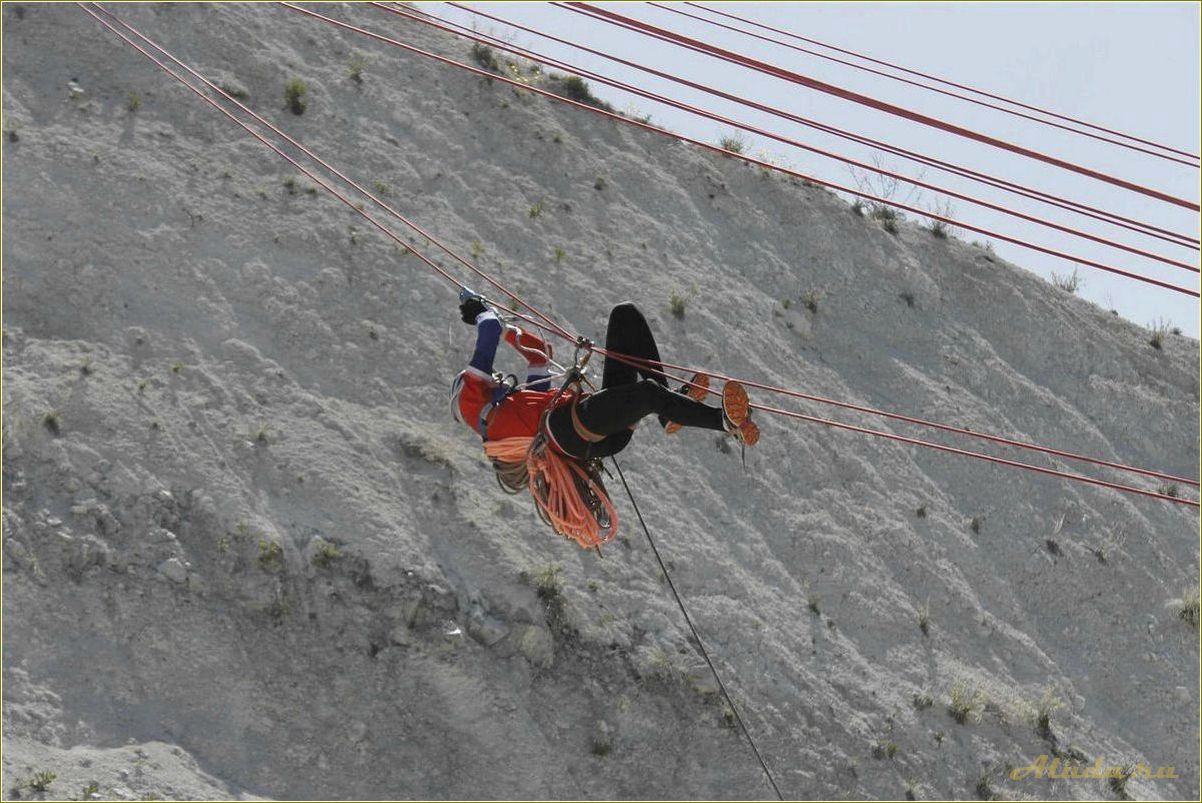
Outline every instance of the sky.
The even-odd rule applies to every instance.
[[[714,3],[712,7],[824,42],[1195,154],[1199,153],[1199,3],[749,3]],[[767,105],[1194,237],[1200,232],[1198,214],[1140,194],[690,51],[542,3],[478,4],[479,9]],[[873,97],[1197,203],[1200,171],[947,97],[709,25],[642,3],[601,3],[602,7]],[[991,188],[720,99],[481,18],[445,3],[420,3],[425,10],[586,69],[829,150],[942,186],[1197,266],[1199,253]],[[991,242],[999,256],[1045,276],[1080,277],[1079,295],[1142,325],[1163,323],[1196,338],[1200,332],[1197,299],[961,230],[961,239]],[[953,218],[1077,256],[1198,290],[1198,275],[956,200],[950,213]],[[654,123],[711,143],[737,130],[591,81],[594,94],[621,109],[650,115]],[[868,179],[881,190],[880,180],[863,171],[856,178],[845,164],[745,132],[746,153],[766,156],[814,177],[852,187]],[[929,210],[944,205],[945,196],[900,185],[892,197]],[[832,56],[838,53],[802,43],[794,43]]]

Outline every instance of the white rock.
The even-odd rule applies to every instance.
[[[169,580],[178,584],[184,584],[187,580],[188,574],[187,569],[183,563],[177,558],[170,558],[160,563],[156,570]]]

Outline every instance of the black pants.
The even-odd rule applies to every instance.
[[[633,434],[631,427],[647,415],[658,414],[661,424],[671,420],[686,426],[723,430],[722,409],[703,404],[670,389],[660,368],[660,356],[654,338],[644,317],[632,303],[616,305],[610,313],[605,342],[606,350],[648,361],[655,367],[635,367],[606,357],[604,364],[601,389],[578,403],[577,411],[581,424],[591,432],[605,437],[600,442],[590,443],[577,434],[572,423],[570,405],[565,405],[552,412],[548,422],[551,432],[560,446],[574,456],[585,459],[616,454],[628,444]]]

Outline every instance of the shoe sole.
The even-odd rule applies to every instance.
[[[723,411],[728,421],[736,428],[740,428],[749,420],[749,398],[747,392],[743,386],[736,382],[727,382],[723,389]]]
[[[760,438],[760,431],[758,425],[748,419],[739,427],[738,434],[739,439],[747,446],[755,446],[758,442]]]
[[[708,394],[709,384],[709,375],[698,373],[693,376],[686,395],[691,399],[699,402],[704,400]],[[664,429],[666,434],[674,434],[684,427],[683,425],[673,421],[669,421]]]

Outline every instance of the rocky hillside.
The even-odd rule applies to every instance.
[[[69,4],[3,4],[4,797],[9,798],[750,798],[772,793],[719,696],[623,496],[624,534],[599,557],[548,533],[526,500],[499,491],[475,438],[448,418],[446,388],[472,346],[450,286]],[[425,60],[269,5],[138,4],[113,8],[203,72],[246,95],[249,104],[540,306],[596,338],[612,303],[631,299],[646,311],[669,359],[1194,477],[1198,475],[1199,343],[1170,334],[1154,349],[1147,332],[971,245],[904,222],[893,234],[827,192]],[[1197,592],[1198,514],[1185,508],[791,420],[764,420],[764,439],[746,461],[712,435],[641,428],[622,461],[680,589],[785,795],[797,797],[1197,798],[1198,668]],[[1011,780],[1006,771],[1052,753],[1088,764],[1174,766],[1176,780]],[[465,61],[470,44],[362,6],[321,8]],[[285,85],[297,78],[306,86],[304,114],[284,109]],[[854,423],[889,426],[851,414],[798,407]],[[519,65],[525,80],[555,84]]]

